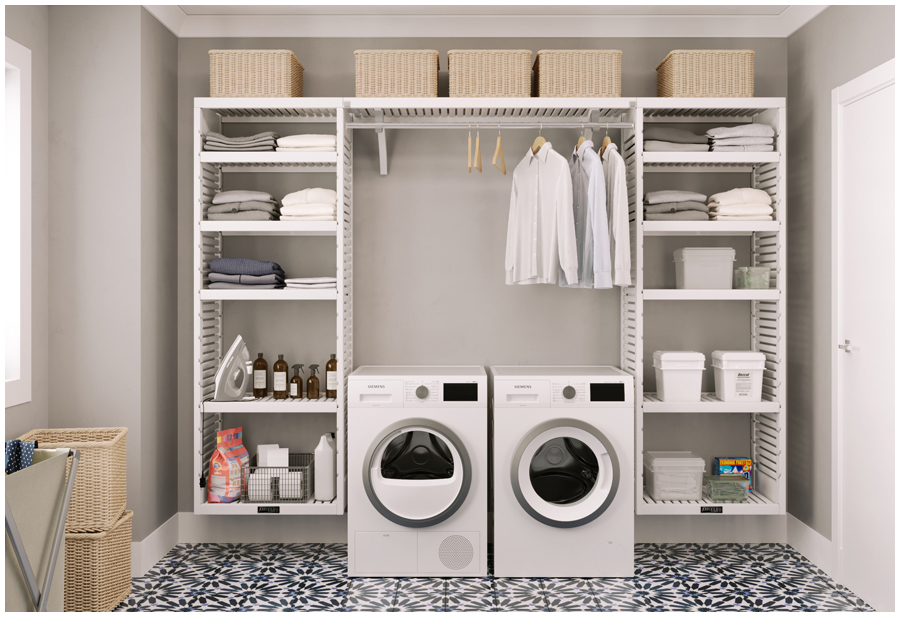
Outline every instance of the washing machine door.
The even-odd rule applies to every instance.
[[[362,471],[365,491],[372,505],[388,520],[407,527],[428,527],[446,520],[460,508],[468,494],[472,477],[470,458],[461,440],[451,431],[439,423],[424,419],[411,419],[393,424],[376,436],[366,454]]]
[[[597,428],[579,420],[569,419],[557,419],[540,424],[526,434],[519,443],[514,453],[510,471],[513,491],[522,508],[538,521],[553,527],[578,527],[594,520],[610,507],[618,488],[620,473],[618,457],[609,440]]]

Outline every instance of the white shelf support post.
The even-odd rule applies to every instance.
[[[379,158],[380,166],[380,175],[384,176],[388,175],[387,155],[386,146],[386,136],[385,131],[382,125],[384,120],[384,112],[380,109],[375,109],[376,121],[380,126],[375,129],[378,141]]]

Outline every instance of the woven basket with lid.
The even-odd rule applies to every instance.
[[[449,79],[449,97],[531,97],[531,64],[532,52],[528,50],[449,50],[448,55]]]
[[[303,97],[303,66],[291,50],[210,50],[210,97]]]
[[[439,52],[435,50],[358,50],[354,52],[356,68],[356,97],[438,97]]]
[[[65,572],[64,611],[69,612],[110,612],[129,596],[132,588],[131,573],[132,511],[126,510],[109,530],[97,533],[65,533]]]
[[[658,74],[658,97],[752,97],[754,93],[754,50],[672,50],[656,69]]]
[[[536,95],[541,97],[621,97],[621,50],[541,50],[536,53],[534,65],[534,80]]]

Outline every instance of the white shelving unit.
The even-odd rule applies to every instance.
[[[352,139],[347,127],[348,115],[341,98],[266,99],[195,98],[194,105],[194,376],[194,512],[203,514],[340,515],[346,511],[346,398],[347,378],[352,369]],[[336,398],[274,400],[271,396],[262,399],[236,402],[213,402],[214,376],[225,352],[223,336],[228,303],[269,300],[335,302],[335,329],[338,366],[342,374]],[[297,414],[298,429],[302,431],[305,414],[333,414],[337,448],[337,495],[333,502],[207,504],[207,490],[199,485],[208,473],[209,462],[216,443],[216,431],[223,427],[223,414]],[[301,243],[304,237],[327,236],[335,237],[337,290],[207,290],[209,262],[222,254],[226,238],[234,236],[293,237]],[[216,192],[223,187],[223,175],[230,172],[251,173],[334,173],[339,216],[337,222],[255,221],[205,221],[205,212]],[[286,124],[334,124],[338,147],[336,153],[232,152],[203,152],[201,135],[208,131],[221,132],[230,123]]]
[[[715,513],[729,515],[777,515],[785,513],[786,387],[785,333],[786,323],[786,243],[786,161],[785,98],[716,99],[637,98],[634,110],[634,131],[625,131],[624,145],[631,216],[633,278],[635,285],[622,291],[622,367],[635,376],[636,423],[635,440],[637,515],[678,515]],[[652,351],[644,348],[644,302],[721,300],[750,302],[751,334],[746,347],[766,354],[762,403],[726,403],[706,392],[699,403],[664,403],[652,392],[644,392],[644,358]],[[748,447],[756,469],[754,490],[748,503],[711,503],[707,501],[655,501],[643,491],[643,464],[645,419],[648,415],[665,414],[748,414],[751,438]],[[700,236],[750,236],[752,266],[770,266],[774,272],[769,290],[703,290],[645,289],[644,284],[645,261],[643,253],[645,236],[695,237]],[[774,222],[644,222],[643,213],[644,178],[647,173],[747,173],[749,185],[766,191],[772,196],[776,212]],[[643,129],[647,123],[720,125],[753,122],[770,123],[777,131],[775,153],[643,153]]]

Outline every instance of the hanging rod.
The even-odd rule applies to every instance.
[[[589,129],[593,130],[606,128],[613,129],[633,129],[633,123],[613,122],[606,123],[598,122],[572,122],[558,123],[553,121],[545,123],[494,123],[472,122],[459,122],[451,123],[441,122],[431,123],[427,122],[415,123],[361,122],[347,122],[347,128],[353,128],[382,130],[391,129],[478,129],[527,129],[534,130],[546,128],[551,129]]]

